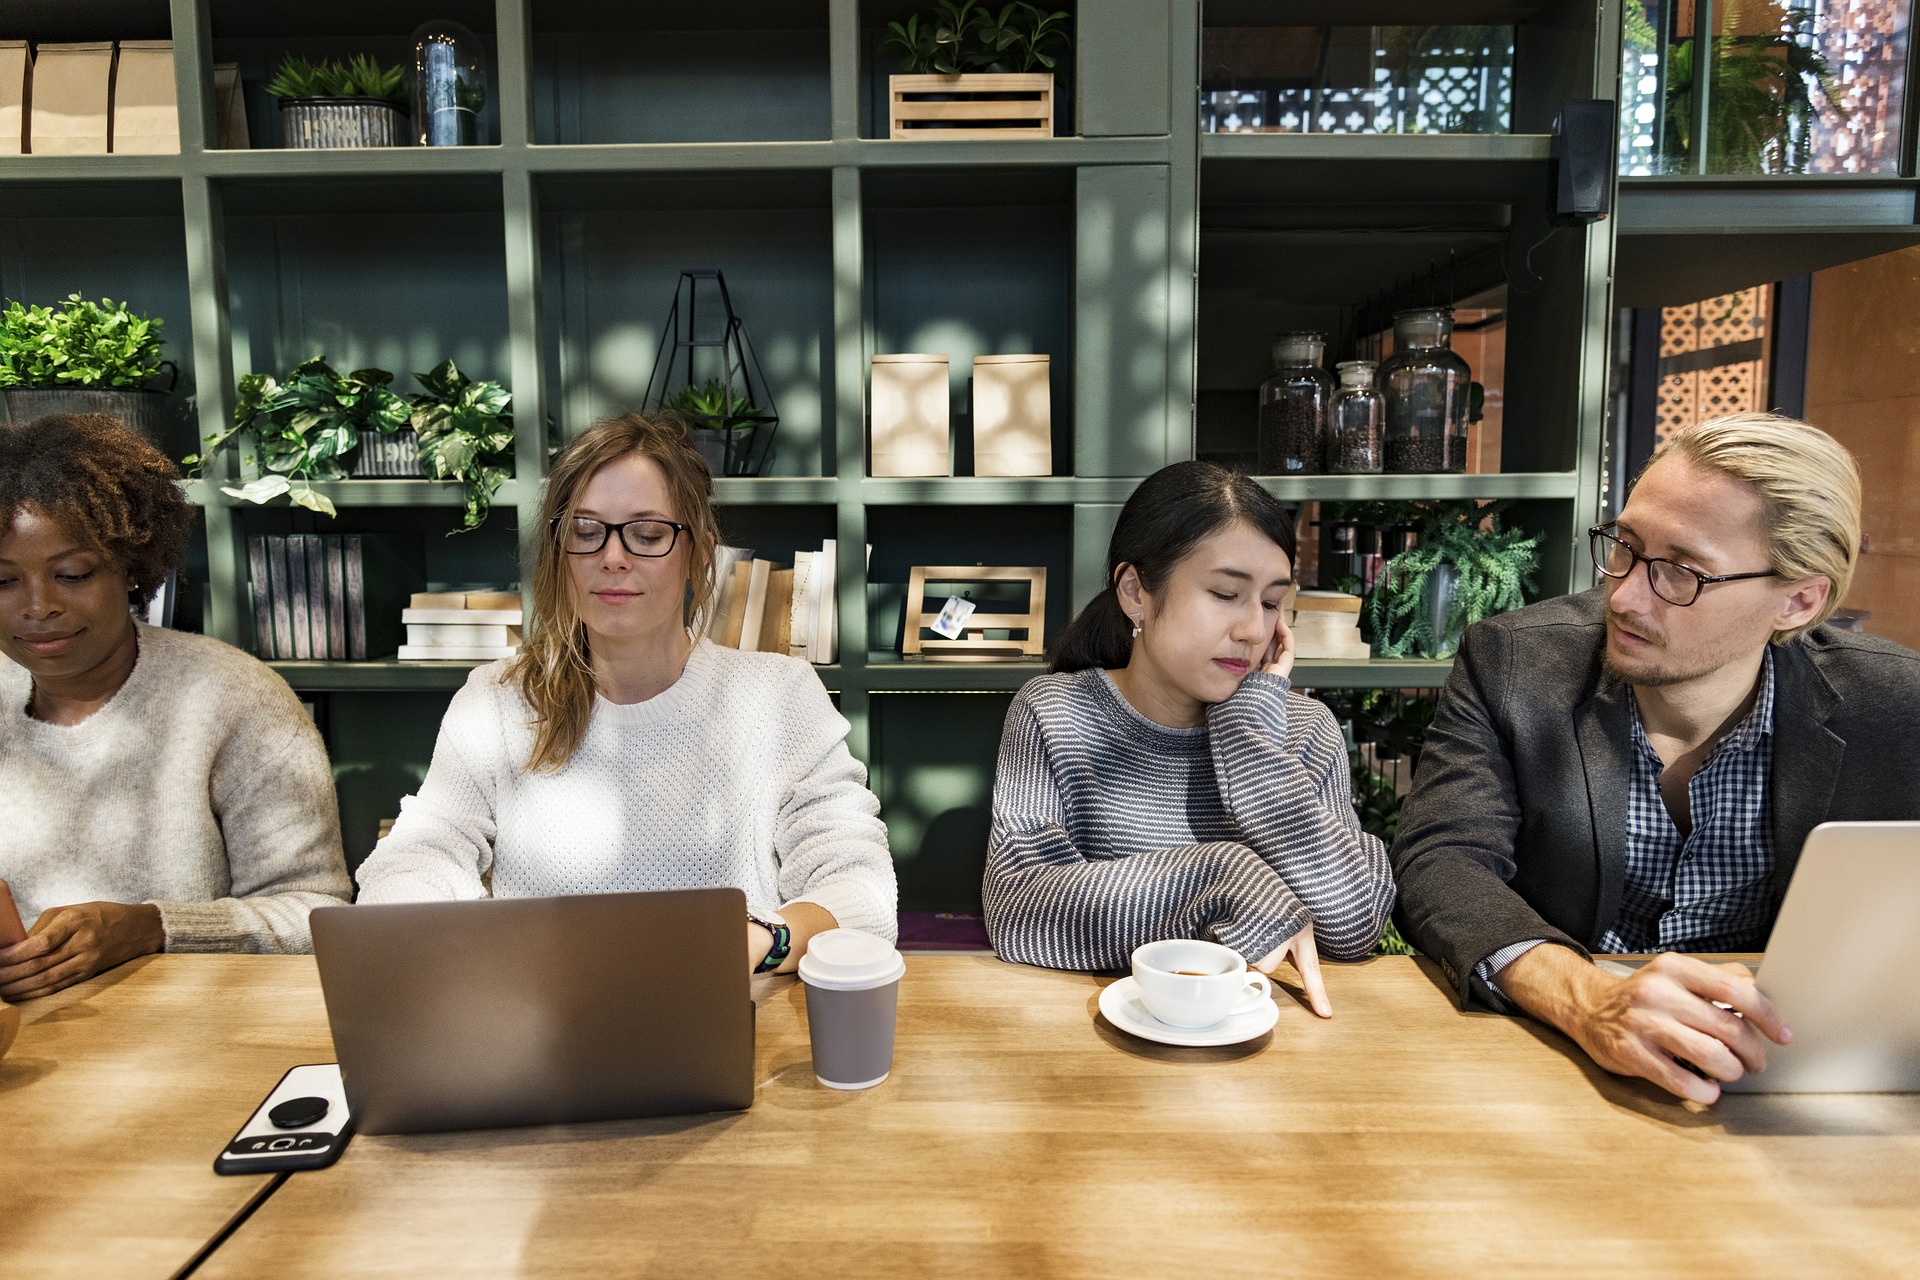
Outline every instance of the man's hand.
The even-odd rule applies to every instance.
[[[1532,948],[1494,976],[1500,988],[1513,1002],[1569,1035],[1601,1066],[1614,1073],[1645,1078],[1679,1097],[1709,1105],[1720,1097],[1720,1084],[1766,1068],[1766,1043],[1787,1044],[1792,1033],[1742,964],[1713,965],[1678,953],[1663,953],[1627,979],[1608,974],[1567,948],[1549,943]],[[1699,1068],[1708,1078],[1695,1074],[1686,1064]]]
[[[163,950],[165,937],[158,909],[150,904],[130,905],[106,902],[92,902],[49,909],[41,914],[24,941],[0,950],[0,1000],[16,1002],[48,995],[140,956]]]

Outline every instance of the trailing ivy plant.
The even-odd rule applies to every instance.
[[[334,503],[312,485],[347,476],[341,460],[369,434],[390,435],[409,425],[418,433],[421,463],[429,478],[459,482],[466,489],[466,510],[458,532],[475,528],[486,518],[491,499],[509,473],[499,460],[514,444],[510,393],[497,383],[472,381],[449,360],[427,373],[413,375],[425,391],[407,398],[392,390],[393,373],[371,368],[340,375],[320,355],[302,363],[281,382],[261,373],[241,377],[232,427],[206,439],[204,453],[183,460],[197,471],[237,436],[253,441],[266,474],[238,487],[222,487],[228,495],[263,504],[285,495],[294,504],[331,517],[337,514]]]
[[[903,73],[950,75],[972,72],[1027,72],[1039,69],[1051,71],[1070,43],[1070,15],[1063,11],[1049,12],[1026,2],[1009,3],[996,12],[974,0],[940,0],[930,12],[889,23],[879,48],[899,51]]]
[[[402,67],[383,67],[366,54],[358,54],[343,62],[325,59],[316,63],[295,55],[287,56],[267,88],[269,94],[280,99],[340,98],[354,97],[371,98],[406,104],[410,93],[407,74]]]
[[[133,312],[124,304],[103,298],[98,304],[75,293],[56,306],[28,306],[14,300],[0,314],[0,387],[54,388],[59,387],[110,388],[141,388],[161,369],[162,319]]]
[[[430,478],[461,482],[467,495],[462,530],[476,528],[488,515],[491,498],[508,477],[509,469],[495,461],[513,449],[514,433],[510,393],[496,381],[475,381],[460,372],[450,358],[429,372],[414,375],[427,394],[414,398],[409,421],[418,435],[421,461]]]
[[[1422,511],[1416,545],[1386,562],[1369,602],[1375,647],[1381,657],[1417,656],[1436,658],[1451,657],[1465,629],[1485,618],[1520,607],[1538,561],[1539,537],[1500,527],[1501,503],[1484,507],[1473,501],[1435,502],[1416,504]],[[1445,619],[1436,629],[1429,592],[1436,571],[1450,568],[1455,576]]]

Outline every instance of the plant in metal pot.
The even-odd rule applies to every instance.
[[[363,53],[343,62],[328,60],[313,62],[296,55],[286,58],[266,90],[279,101],[285,145],[295,148],[323,148],[403,145],[407,110],[412,95],[407,74],[401,67],[384,67]]]
[[[152,435],[163,391],[146,389],[161,369],[174,367],[161,357],[163,321],[106,298],[95,302],[75,293],[53,306],[29,305],[12,300],[0,314],[0,393],[4,393],[10,416],[19,421],[53,412],[105,412],[121,418],[136,429]]]
[[[222,448],[238,436],[252,442],[265,473],[242,485],[221,490],[231,496],[262,504],[285,495],[293,504],[330,516],[337,514],[333,502],[313,487],[314,481],[343,479],[347,473],[340,460],[358,446],[363,433],[391,434],[407,424],[412,410],[406,399],[391,389],[392,373],[371,368],[340,375],[319,355],[297,366],[282,382],[264,373],[240,377],[232,426],[206,439],[204,451],[183,461],[197,473]]]
[[[1466,628],[1488,617],[1522,606],[1538,559],[1540,538],[1501,525],[1502,504],[1482,505],[1472,500],[1420,502],[1416,545],[1386,562],[1368,605],[1379,656],[1444,658],[1453,655]]]
[[[365,98],[387,101],[403,106],[407,103],[410,90],[406,71],[399,66],[383,67],[366,54],[359,54],[343,62],[327,59],[314,62],[296,55],[285,58],[266,91],[277,99]]]

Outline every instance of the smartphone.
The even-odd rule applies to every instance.
[[[216,1174],[233,1175],[313,1170],[327,1167],[337,1160],[352,1137],[353,1123],[337,1064],[298,1065],[288,1071],[213,1163]]]
[[[0,879],[0,948],[13,945],[25,939],[27,934],[8,885],[4,879]]]

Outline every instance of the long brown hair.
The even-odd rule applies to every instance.
[[[553,462],[541,507],[533,595],[533,615],[525,644],[506,672],[534,713],[535,739],[526,767],[530,771],[553,771],[564,767],[584,737],[593,708],[595,694],[586,629],[575,606],[572,582],[555,524],[571,511],[581,490],[603,466],[630,455],[650,458],[661,468],[677,518],[691,527],[686,538],[688,575],[687,620],[691,626],[704,620],[712,594],[712,564],[719,533],[712,505],[712,477],[708,465],[692,443],[686,426],[675,418],[634,412],[598,421],[567,444]]]

